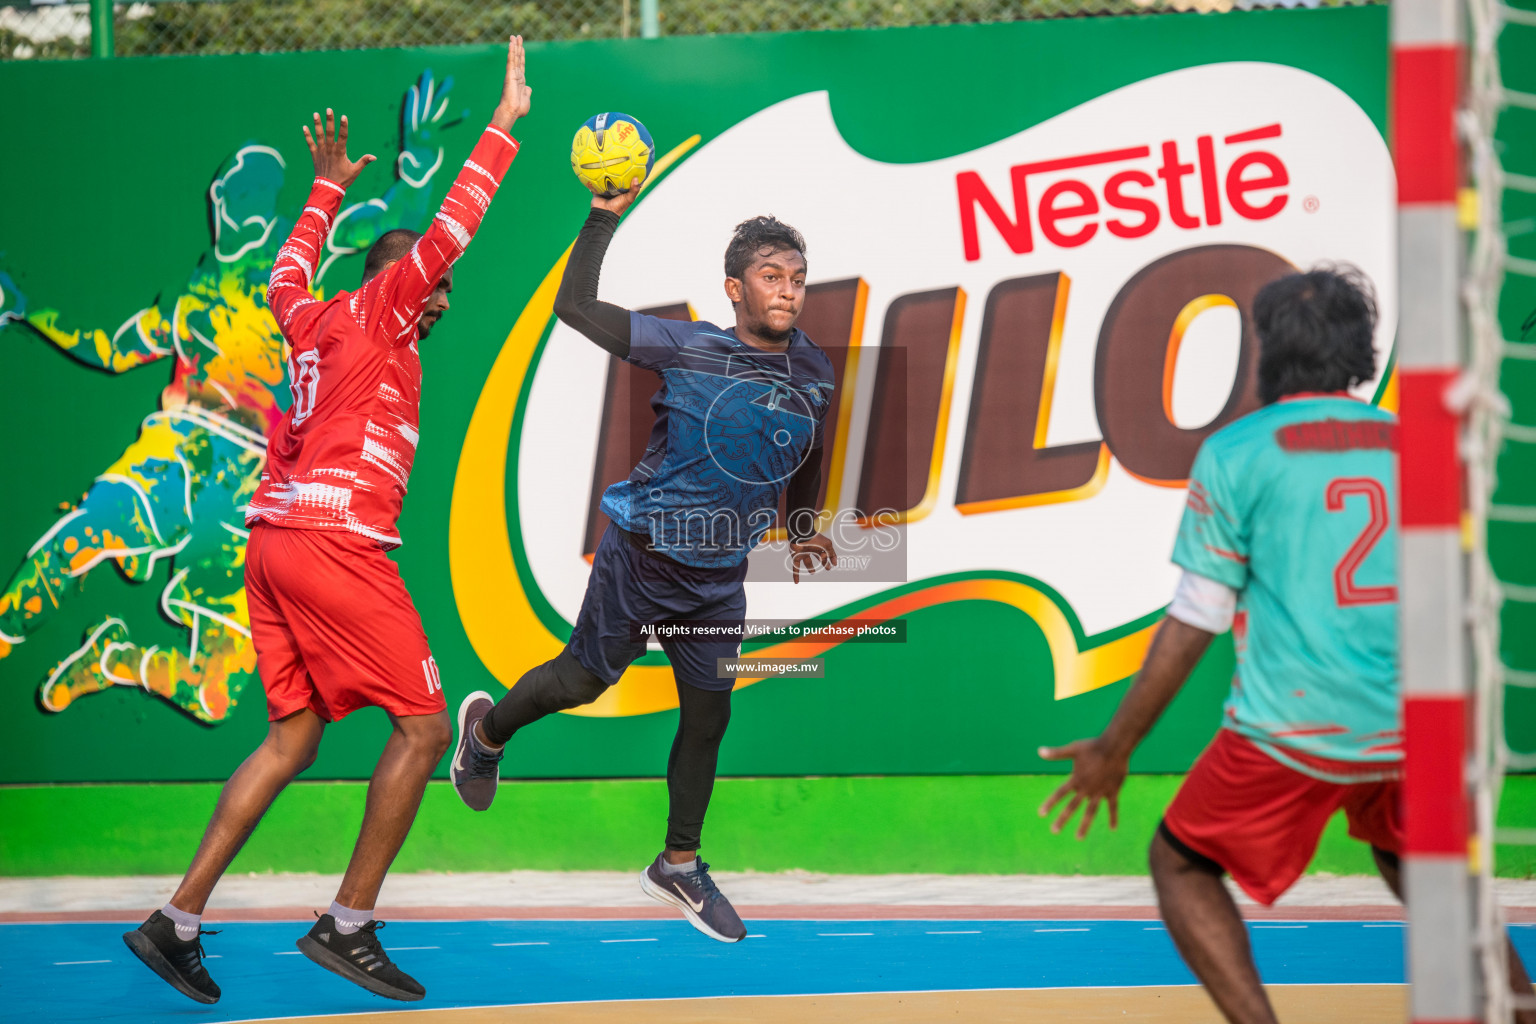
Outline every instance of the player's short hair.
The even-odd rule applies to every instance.
[[[1370,280],[1356,267],[1342,264],[1318,266],[1311,271],[1284,276],[1262,287],[1253,304],[1254,324],[1259,341],[1258,392],[1265,405],[1293,393],[1343,391],[1373,378],[1376,373],[1373,337],[1379,314]]]
[[[805,239],[800,232],[770,215],[755,217],[737,224],[725,253],[724,264],[726,277],[741,280],[755,256],[766,256],[778,251],[789,250],[798,251],[804,258],[806,251]]]
[[[383,270],[386,266],[403,258],[424,234],[413,229],[401,228],[386,232],[375,241],[366,254],[362,280],[366,282]]]

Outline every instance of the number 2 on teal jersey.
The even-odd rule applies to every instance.
[[[1333,575],[1337,604],[1341,607],[1396,602],[1398,597],[1397,587],[1393,585],[1363,586],[1355,582],[1354,574],[1390,526],[1389,504],[1385,487],[1378,480],[1368,477],[1349,477],[1332,480],[1326,489],[1326,506],[1329,512],[1344,511],[1349,496],[1364,496],[1368,502],[1370,518],[1366,526],[1335,567]]]

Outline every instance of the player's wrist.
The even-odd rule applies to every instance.
[[[1123,735],[1112,725],[1090,742],[1097,753],[1106,760],[1128,762],[1137,742],[1136,738]]]
[[[498,106],[490,121],[491,126],[506,134],[510,135],[519,117],[516,112],[503,106]]]
[[[312,185],[312,194],[316,200],[323,200],[327,197],[334,197],[338,202],[347,190],[347,183],[330,174],[323,173],[317,169]]]

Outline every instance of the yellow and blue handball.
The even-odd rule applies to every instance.
[[[606,112],[588,119],[578,130],[572,142],[571,161],[573,170],[580,181],[594,194],[604,198],[610,198],[628,190],[632,181],[638,179],[643,185],[654,163],[655,153],[652,136],[638,120],[624,113]]]

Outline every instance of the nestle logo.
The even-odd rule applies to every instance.
[[[1118,171],[1103,183],[1102,195],[1085,181],[1069,177],[1053,180],[1032,206],[1029,191],[1030,179],[1080,168],[1152,159],[1150,145],[1021,164],[1010,167],[1014,212],[1011,217],[976,171],[963,171],[955,175],[966,261],[981,259],[976,210],[978,205],[1013,252],[1022,255],[1035,249],[1034,226],[1050,244],[1063,249],[1081,246],[1096,236],[1101,226],[1116,238],[1135,239],[1153,232],[1166,214],[1172,224],[1185,231],[1223,223],[1224,205],[1241,218],[1258,221],[1273,217],[1287,206],[1288,193],[1258,195],[1289,185],[1288,169],[1276,154],[1262,150],[1221,151],[1226,174],[1219,174],[1215,137],[1203,134],[1195,142],[1195,163],[1182,163],[1177,141],[1164,141],[1159,148],[1160,164]],[[1282,129],[1278,123],[1222,137],[1225,148],[1281,137]],[[1185,177],[1192,177],[1199,193],[1192,199],[1185,192]],[[1104,211],[1131,215],[1099,218]]]

